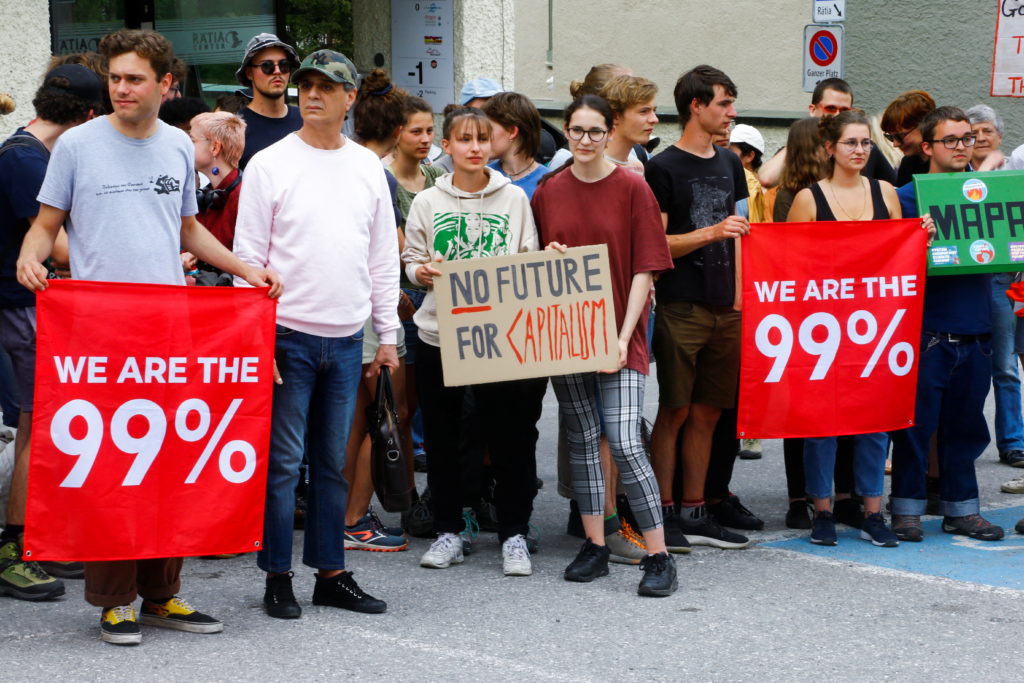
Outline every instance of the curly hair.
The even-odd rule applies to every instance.
[[[107,35],[100,41],[99,52],[109,62],[111,58],[132,52],[148,60],[155,73],[158,80],[162,79],[166,74],[171,73],[174,66],[175,57],[172,45],[169,40],[159,33],[151,30],[121,29]]]
[[[54,76],[45,80],[37,91],[32,101],[37,117],[43,120],[60,125],[84,121],[89,115],[90,111],[95,112],[102,106],[102,102],[92,102],[77,96],[65,89],[72,87],[70,81],[62,76]]]

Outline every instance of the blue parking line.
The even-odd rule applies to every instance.
[[[809,542],[809,535],[794,539],[764,543],[764,547],[774,547],[839,560],[973,583],[1024,590],[1024,535],[1014,532],[1014,524],[1024,516],[1024,506],[985,511],[984,515],[988,520],[1003,527],[1006,532],[1005,539],[997,542],[985,541],[944,533],[941,528],[941,518],[924,521],[925,540],[920,543],[902,542],[898,548],[879,548],[860,538],[858,530],[841,531],[838,535],[839,545],[830,547],[816,545]]]

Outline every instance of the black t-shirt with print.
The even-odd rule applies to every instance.
[[[673,145],[651,158],[646,167],[645,176],[657,199],[662,212],[668,215],[667,234],[683,234],[716,224],[735,213],[735,203],[749,196],[742,165],[737,155],[726,149],[715,147],[715,155],[709,159],[696,156]],[[708,245],[674,260],[674,269],[663,274],[656,284],[657,301],[661,302],[684,301],[713,306],[732,305],[735,292],[735,251],[733,239],[729,239]]]

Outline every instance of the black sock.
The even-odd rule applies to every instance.
[[[25,525],[7,524],[4,528],[2,532],[0,532],[0,543],[4,543],[14,541],[18,541],[20,537],[24,534]]]

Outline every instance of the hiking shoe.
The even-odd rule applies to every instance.
[[[610,553],[609,560],[614,563],[637,565],[647,556],[647,550],[645,542],[625,520],[621,520],[620,530],[605,536],[605,544]]]
[[[644,574],[638,586],[637,593],[642,596],[665,597],[670,595],[678,589],[677,573],[674,560],[668,553],[659,553],[652,555],[646,555],[640,563],[640,567]]]
[[[217,633],[223,631],[223,624],[218,620],[196,610],[179,597],[173,597],[163,602],[156,602],[144,599],[140,611],[140,621],[148,625],[179,630],[194,633]]]
[[[1000,488],[1002,492],[1014,494],[1020,494],[1024,493],[1024,477],[1013,479],[1003,483]]]
[[[610,552],[606,546],[599,546],[595,544],[588,538],[583,543],[576,557],[565,570],[563,575],[565,580],[575,582],[590,582],[599,577],[609,575],[608,564]]]
[[[433,538],[435,534],[433,527],[433,515],[430,505],[430,493],[428,488],[423,491],[419,498],[408,511],[402,512],[401,517],[402,526],[410,536],[421,538]]]
[[[313,605],[331,606],[362,613],[384,613],[387,608],[386,602],[375,598],[364,592],[355,581],[352,572],[345,571],[327,579],[315,574],[315,585],[312,600]]]
[[[1015,467],[1024,467],[1024,451],[1020,450],[1010,450],[999,454],[999,460],[1003,463]]]
[[[864,517],[860,504],[852,498],[834,500],[832,513],[835,521],[857,529],[861,527]]]
[[[68,579],[84,579],[84,562],[68,562],[46,561],[37,563],[49,576]]]
[[[972,514],[967,516],[951,517],[947,516],[943,518],[942,528],[944,532],[959,535],[965,535],[979,540],[990,541],[997,541],[1002,539],[1005,531],[1000,527],[991,523],[979,514]]]
[[[740,502],[738,496],[730,494],[728,498],[721,501],[707,506],[707,510],[721,526],[739,529],[757,531],[764,528],[764,522],[756,516]]]
[[[66,593],[63,582],[49,575],[35,562],[21,560],[22,550],[20,541],[12,540],[0,546],[0,595],[6,595],[26,601],[42,601],[56,598]]]
[[[677,518],[679,527],[682,531],[690,545],[697,545],[710,546],[725,549],[740,549],[748,547],[750,543],[749,538],[724,529],[702,506],[694,509],[691,514],[680,514]]]
[[[135,645],[141,643],[141,633],[134,608],[130,605],[102,609],[100,627],[100,638],[105,642],[122,645]]]
[[[477,521],[476,514],[472,508],[465,508],[463,511],[464,529],[458,534],[462,539],[462,549],[463,555],[469,555],[473,553],[474,549],[474,544],[479,535],[480,530],[480,526]]]
[[[798,501],[789,502],[789,507],[785,516],[785,524],[787,528],[794,529],[812,529],[812,523],[807,502],[799,499]]]
[[[752,460],[762,458],[763,453],[762,446],[760,439],[742,439],[739,454],[740,459]]]
[[[897,547],[899,544],[899,539],[886,524],[886,520],[881,513],[872,513],[865,517],[862,523],[860,535],[863,540],[870,541],[873,545],[881,547]]]
[[[346,550],[353,549],[380,552],[395,552],[405,550],[408,546],[408,541],[403,535],[395,536],[387,534],[380,523],[368,514],[362,517],[355,525],[350,526],[346,525],[344,535],[344,546]]]
[[[688,554],[692,550],[691,545],[680,526],[678,513],[671,508],[663,508],[664,526],[664,533],[667,550],[671,553],[684,554]]]
[[[270,617],[285,619],[293,619],[301,617],[302,611],[294,595],[292,585],[293,571],[280,574],[266,576],[266,587],[263,601],[266,612]]]
[[[420,562],[421,567],[442,569],[454,564],[458,564],[464,562],[463,545],[463,540],[461,536],[453,533],[441,533],[422,556]]]
[[[921,517],[918,515],[898,515],[894,514],[892,517],[892,531],[900,541],[917,542],[923,541],[924,534],[921,522]]]
[[[505,540],[502,545],[503,571],[505,576],[528,576],[532,574],[532,564],[525,536],[520,533]]]
[[[837,537],[835,525],[835,518],[832,512],[824,510],[815,512],[810,539],[813,544],[832,546],[837,545]]]

